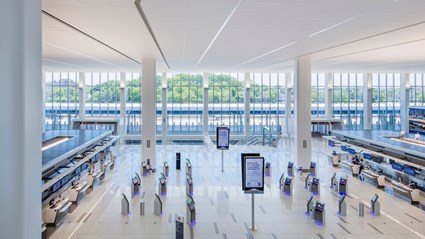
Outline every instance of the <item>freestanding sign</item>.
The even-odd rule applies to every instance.
[[[227,127],[217,127],[216,130],[216,135],[217,149],[222,151],[222,172],[224,172],[224,159],[223,161],[224,156],[224,152],[223,150],[227,150],[229,149],[229,145],[230,129]]]
[[[259,157],[261,155],[258,153],[241,153],[241,158],[242,172],[241,171],[242,178],[242,182],[245,182],[245,175],[244,171],[245,173],[244,164],[245,166],[244,162],[244,158],[248,156],[255,156]],[[245,185],[246,184],[242,183],[242,190],[245,191]]]
[[[217,149],[226,150],[230,149],[229,148],[229,143],[230,129],[227,127],[217,127],[216,134]]]

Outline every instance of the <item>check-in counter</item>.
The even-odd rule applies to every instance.
[[[394,181],[392,181],[391,184],[394,194],[400,197],[409,201],[410,201],[411,204],[420,202],[419,201],[419,189],[414,189],[408,186],[398,182]]]
[[[366,181],[367,181],[373,185],[379,188],[385,186],[385,176],[383,175],[378,174],[370,170],[366,169],[364,169],[361,174],[365,180]]]
[[[95,171],[89,173],[87,177],[87,181],[89,188],[93,188],[96,183],[103,174],[103,172],[99,169],[98,169],[94,170]]]
[[[344,169],[352,173],[353,176],[355,176],[359,174],[360,169],[360,165],[354,164],[350,162],[346,161],[341,161],[340,163],[343,168]]]
[[[69,211],[69,209],[72,204],[69,198],[63,198],[59,201],[58,201],[54,204],[48,207],[45,212],[45,216],[44,220],[48,225],[52,225],[57,226],[60,221],[64,218]]]
[[[327,155],[328,159],[332,166],[337,167],[339,164],[340,159],[340,155]]]
[[[84,197],[89,186],[87,182],[78,182],[78,183],[71,187],[70,193],[69,197],[71,202],[75,204],[79,204],[77,203]]]

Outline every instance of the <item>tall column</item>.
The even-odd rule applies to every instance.
[[[46,73],[43,69],[42,74],[42,108],[41,112],[42,116],[42,128],[43,134],[46,130],[46,87],[47,89],[46,80]]]
[[[296,60],[295,65],[295,74],[294,78],[295,94],[295,107],[294,111],[295,121],[295,139],[296,153],[297,167],[302,167],[304,170],[309,169],[311,160],[311,59],[308,57],[303,57]]]
[[[162,127],[162,139],[165,139],[167,134],[167,117],[168,119],[167,110],[167,73],[163,72],[165,73],[162,73],[161,85],[162,89],[162,96],[161,94],[162,100],[162,119],[161,123]]]
[[[401,97],[400,105],[400,109],[401,127],[401,131],[403,131],[407,133],[409,132],[409,99],[410,83],[409,74],[407,73],[405,74],[401,74],[401,80],[400,99]]]
[[[86,103],[85,84],[85,73],[83,72],[79,72],[79,117],[81,118],[85,117],[86,106],[85,101]]]
[[[285,88],[286,92],[285,113],[285,124],[286,122],[285,130],[287,135],[288,133],[288,138],[290,135],[290,130],[291,132],[289,125],[290,120],[289,120],[292,116],[292,101],[293,83],[291,73],[286,73],[285,76]]]
[[[203,76],[203,133],[204,137],[208,137],[208,131],[209,127],[208,122],[208,84],[208,73],[204,73]]]
[[[142,123],[142,161],[150,162],[153,171],[156,171],[156,63],[155,59],[142,59],[142,100],[143,104]]]
[[[372,74],[370,73],[365,73],[363,79],[364,80],[363,85],[363,126],[364,130],[368,130],[372,129]]]
[[[332,108],[333,86],[333,73],[328,73],[326,74],[325,83],[325,88],[326,86],[325,93],[325,117],[328,119],[332,118],[332,112],[333,106]]]
[[[127,93],[126,78],[126,74],[125,72],[121,72],[120,75],[120,121],[121,119],[120,125],[120,129],[119,134],[123,136],[124,135],[126,134],[126,107]]]
[[[250,90],[251,84],[250,73],[245,73],[244,77],[245,81],[245,98],[244,102],[245,122],[244,134],[246,137],[250,136],[250,100],[251,94],[250,96],[251,88]]]
[[[41,238],[41,186],[40,182],[42,159],[41,151],[42,117],[40,113],[42,109],[42,100],[41,27],[41,0],[4,0],[1,5],[0,12],[0,77],[1,81],[0,94],[0,106],[2,131],[0,135],[1,158],[0,177],[1,186],[0,209],[2,219],[0,225],[0,238],[12,238],[16,239]]]

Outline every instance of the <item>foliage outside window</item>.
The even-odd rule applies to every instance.
[[[400,74],[386,74],[383,73],[379,74],[372,74],[372,125],[373,129],[388,130],[400,130]]]

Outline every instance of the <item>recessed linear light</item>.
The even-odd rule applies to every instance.
[[[339,26],[355,19],[361,16],[362,16],[362,14],[358,14],[360,15],[355,16],[338,23],[327,28],[321,30],[310,35],[308,38],[310,38],[324,32]]]
[[[288,47],[298,42],[296,41],[290,43],[280,47],[268,52],[256,57],[242,63],[233,67],[233,68],[237,68],[241,66],[251,62],[268,55],[283,49]]]
[[[58,140],[52,143],[45,145],[47,146],[42,147],[42,151],[44,151],[57,145],[70,139],[68,137],[64,137],[64,138]]]
[[[54,63],[61,64],[74,67],[78,68],[82,68],[82,66],[68,63],[64,62],[51,59],[46,58],[42,58],[43,61],[51,62]],[[52,67],[55,68],[59,68],[57,67]],[[48,66],[51,67],[53,66]]]
[[[199,67],[198,66],[205,56],[223,30],[232,17],[233,15],[236,11],[240,5],[242,1],[243,0],[239,0],[226,19],[214,37],[204,52],[201,56],[197,63],[196,62],[195,68]]]
[[[46,44],[57,48],[71,53],[85,57],[96,61],[101,62],[108,65],[116,67],[122,69],[126,69],[123,67],[119,66],[112,63],[101,60],[94,57],[89,56],[85,54],[72,50],[67,48],[56,45],[52,43],[48,42]]]

